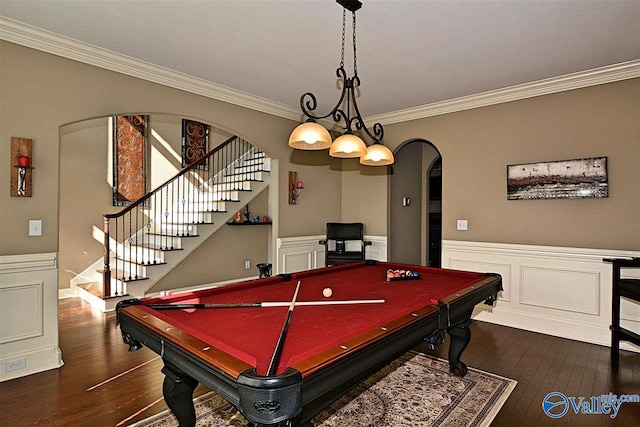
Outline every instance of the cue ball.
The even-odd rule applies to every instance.
[[[323,296],[327,298],[331,297],[333,292],[332,289],[327,287],[328,288],[324,288],[322,292]]]

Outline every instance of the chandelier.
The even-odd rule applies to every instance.
[[[336,0],[343,8],[341,57],[340,64],[336,71],[336,76],[342,80],[342,91],[339,99],[334,108],[325,115],[317,115],[313,113],[317,106],[317,100],[314,94],[310,92],[304,93],[300,99],[300,106],[303,113],[307,118],[306,122],[296,127],[289,137],[289,146],[295,149],[306,150],[317,150],[328,149],[331,156],[341,158],[360,158],[360,164],[371,166],[385,166],[394,163],[394,157],[391,151],[382,144],[384,132],[382,125],[378,122],[373,125],[372,132],[366,127],[361,115],[356,101],[355,90],[361,83],[357,70],[356,39],[356,12],[363,4],[358,0]],[[347,9],[352,13],[353,47],[353,77],[348,77],[344,67],[345,31]],[[344,133],[333,141],[327,129],[315,121],[330,117],[337,123],[344,119]],[[371,139],[372,143],[368,146],[356,133],[365,134]]]

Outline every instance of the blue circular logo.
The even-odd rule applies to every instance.
[[[567,397],[563,393],[557,392],[551,392],[545,396],[542,403],[542,407],[546,415],[550,417],[555,419],[560,418],[565,415],[568,411],[569,407],[569,403]]]

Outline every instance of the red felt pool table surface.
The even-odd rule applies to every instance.
[[[437,311],[434,300],[452,301],[469,291],[483,278],[485,274],[383,263],[372,265],[358,263],[316,270],[291,275],[290,282],[278,276],[203,290],[141,300],[143,305],[137,306],[152,318],[160,320],[180,331],[255,368],[258,374],[265,375],[289,307],[157,310],[146,305],[162,303],[213,303],[291,301],[298,279],[301,283],[297,301],[319,301],[384,299],[385,303],[340,305],[298,306],[294,310],[277,372],[281,372],[319,354],[341,346],[348,347],[350,342],[367,335],[373,340],[378,331],[393,328],[394,323],[410,321],[418,310],[423,314]],[[421,275],[420,279],[388,282],[386,278],[387,268],[410,268]],[[323,297],[322,292],[327,286],[334,291],[330,298]]]

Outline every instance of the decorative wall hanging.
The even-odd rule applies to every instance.
[[[304,188],[302,182],[297,180],[297,172],[293,171],[288,171],[288,191],[289,195],[288,202],[290,205],[297,204],[297,200],[301,193]]]
[[[182,167],[185,167],[205,156],[208,151],[209,141],[209,126],[205,124],[195,121],[184,119],[182,121]],[[204,163],[195,167],[198,169],[206,169],[208,164]]]
[[[116,116],[113,120],[114,165],[113,170],[113,206],[126,206],[142,197],[146,194],[146,177],[147,161],[146,157],[147,145],[147,117],[142,115]]]
[[[603,198],[608,197],[607,157],[592,158],[513,165],[507,166],[507,200],[513,200],[580,198]]]
[[[25,138],[11,137],[11,153],[10,157],[11,167],[11,186],[10,195],[13,197],[32,197],[32,171],[33,169],[31,160],[32,158],[32,140]]]

